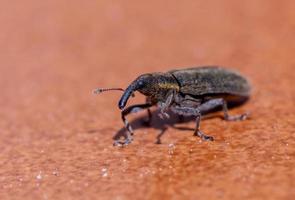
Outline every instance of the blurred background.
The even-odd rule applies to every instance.
[[[258,0],[240,1],[229,0],[215,1],[198,1],[194,0],[178,1],[114,1],[110,0],[76,1],[57,0],[45,1],[28,0],[0,2],[0,88],[1,92],[0,103],[0,199],[131,199],[248,199],[253,198],[286,199],[294,197],[294,135],[294,105],[295,29],[295,6],[293,1]],[[117,102],[121,94],[117,92],[95,96],[90,93],[97,87],[125,87],[140,74],[202,65],[221,65],[237,70],[249,78],[253,86],[252,98],[248,104],[232,112],[236,113],[250,111],[253,119],[243,122],[227,123],[218,119],[206,120],[202,125],[204,132],[211,133],[217,138],[216,144],[203,143],[192,136],[192,130],[182,131],[171,129],[163,137],[163,145],[154,144],[159,127],[138,129],[134,144],[122,150],[112,147],[112,137],[123,127]],[[133,103],[143,101],[142,97],[138,94]],[[194,127],[194,122],[188,122],[185,126]]]

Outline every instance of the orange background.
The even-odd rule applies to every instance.
[[[219,1],[113,1],[109,0],[79,1],[52,0],[48,1],[27,0],[1,2],[0,11],[0,112],[0,199],[193,199],[292,199],[295,195],[295,106],[295,72],[295,39],[295,1],[258,0],[242,1],[229,0]],[[161,120],[155,117],[151,128],[142,127],[137,123],[146,113],[134,115],[128,117],[136,128],[134,142],[126,148],[114,148],[112,137],[123,128],[117,103],[121,93],[116,92],[94,96],[90,92],[96,87],[125,87],[140,74],[201,65],[220,65],[236,69],[249,78],[253,86],[251,100],[244,106],[229,111],[233,114],[251,111],[251,119],[241,122],[226,122],[217,117],[201,121],[202,130],[216,138],[215,142],[202,142],[193,135],[194,121],[181,124],[182,130],[172,128],[173,120]],[[158,133],[167,126],[160,145],[155,144]],[[142,102],[144,98],[137,94],[129,103]]]

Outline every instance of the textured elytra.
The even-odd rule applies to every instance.
[[[209,66],[207,67],[199,67],[182,69],[169,71],[177,80],[180,87],[180,92],[187,94],[198,96],[202,95],[219,94],[224,94],[244,96],[249,96],[250,90],[250,86],[248,81],[242,76],[236,72],[231,70],[218,67]]]

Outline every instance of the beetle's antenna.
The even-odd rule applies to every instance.
[[[114,90],[125,91],[124,89],[120,88],[97,88],[93,90],[93,94],[99,94],[106,91],[110,91]]]

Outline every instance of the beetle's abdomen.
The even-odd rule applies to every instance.
[[[250,93],[250,86],[248,81],[242,76],[236,72],[226,69],[218,67],[197,67],[195,68],[190,68],[186,69],[176,70],[169,71],[177,80],[180,87],[180,92],[184,94],[188,94],[197,96],[201,95],[220,94],[228,94],[248,97]]]

